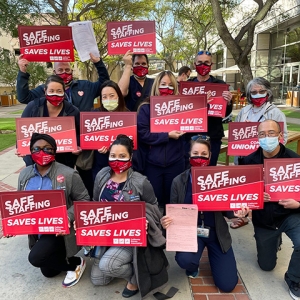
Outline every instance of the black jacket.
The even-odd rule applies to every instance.
[[[190,179],[190,168],[174,178],[171,188],[170,204],[180,204],[184,203],[187,187],[188,182]],[[225,220],[222,212],[214,212],[215,220],[215,226],[217,237],[223,253],[227,252],[230,249],[232,241],[229,231],[227,223]]]
[[[79,108],[80,111],[90,111],[93,107],[94,103],[94,99],[99,96],[100,87],[102,83],[110,79],[106,68],[102,60],[94,64],[97,70],[98,74],[98,82],[93,82],[86,80],[73,80],[69,88],[69,99],[72,104]],[[45,93],[44,90],[45,84],[41,85],[29,91],[29,86],[28,82],[29,80],[30,74],[19,71],[17,78],[17,85],[16,87],[17,91],[18,101],[22,103],[27,104],[31,101],[37,98],[43,97]]]
[[[271,229],[275,229],[279,227],[286,218],[290,215],[294,213],[300,213],[300,209],[286,209],[281,205],[278,204],[278,202],[265,202],[263,210],[253,210],[252,217],[253,225],[259,227]],[[263,152],[260,146],[255,152],[247,156],[240,159],[239,164],[243,165],[264,164],[264,159]],[[296,153],[285,147],[284,145],[280,144],[280,150],[276,157],[277,158],[299,158],[300,156]]]
[[[44,96],[43,98],[36,99],[32,101],[27,105],[22,114],[21,118],[38,117],[44,117],[44,109],[47,101]],[[77,143],[79,146],[80,137],[79,139],[80,129],[80,113],[78,108],[68,102],[69,101],[64,100],[63,104],[63,108],[60,114],[62,116],[74,116],[75,120],[75,124],[77,139]],[[64,153],[59,153],[55,155],[56,161],[65,165],[71,168],[74,168],[77,156],[69,152]],[[28,155],[23,158],[27,166],[34,164],[30,155]]]

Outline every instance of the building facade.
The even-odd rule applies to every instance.
[[[273,7],[265,19],[256,26],[253,46],[250,57],[252,71],[254,77],[262,76],[271,82],[276,102],[285,104],[290,95],[289,91],[298,91],[298,86],[300,89],[300,0],[279,0]],[[245,24],[255,8],[255,3],[251,0],[245,0],[240,2],[233,19],[228,22],[230,28],[240,28],[237,24]],[[216,68],[227,68],[235,65],[234,59],[229,51],[220,43],[212,47],[216,64]],[[244,89],[242,78],[242,74],[238,73],[234,74],[223,74],[222,78],[228,82],[235,89]],[[243,46],[243,40],[240,45]]]

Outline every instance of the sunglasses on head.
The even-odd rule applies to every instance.
[[[191,139],[191,140],[195,141],[199,139],[209,141],[210,139],[210,137],[206,135],[194,135],[196,136],[192,136]]]
[[[205,54],[209,56],[213,55],[212,54],[211,52],[204,50],[202,50],[198,52],[197,55],[200,55]]]

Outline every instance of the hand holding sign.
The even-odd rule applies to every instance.
[[[271,200],[271,198],[269,194],[265,192],[264,193],[264,202],[270,202]]]
[[[19,157],[24,157],[27,155],[19,153],[17,148],[15,151],[15,155],[17,155]]]
[[[19,68],[21,72],[26,73],[27,71],[27,67],[29,63],[29,61],[27,59],[23,58],[23,54],[21,54],[18,59],[18,62]]]
[[[241,209],[234,212],[234,216],[239,218],[243,218],[250,212],[250,208],[247,206],[242,206]]]
[[[98,149],[98,152],[102,154],[106,154],[108,151],[108,147],[104,146],[102,148]]]
[[[177,140],[178,139],[185,133],[182,131],[172,130],[174,131],[169,132],[168,134],[169,138]]]
[[[231,99],[232,101],[232,95],[230,91],[223,91],[222,94],[223,97],[228,103],[229,106]]]
[[[297,201],[293,199],[288,199],[284,200],[279,200],[279,205],[281,205],[286,209],[299,209],[300,207],[300,203]]]
[[[79,155],[82,151],[82,149],[78,146],[77,145],[77,150],[73,151],[72,152],[73,155]]]
[[[100,57],[98,57],[94,55],[91,53],[89,53],[90,57],[90,59],[94,64],[100,61]]]
[[[126,65],[132,66],[132,56],[134,53],[130,50],[128,50],[123,57],[123,61],[126,66],[128,66]]]

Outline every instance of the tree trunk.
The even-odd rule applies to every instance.
[[[252,72],[251,68],[249,64],[243,65],[244,64],[239,64],[238,67],[240,68],[242,75],[242,79],[245,89],[249,81],[251,81],[253,78]]]
[[[248,23],[241,28],[237,36],[234,39],[225,22],[221,11],[220,4],[219,0],[210,0],[215,18],[216,26],[220,37],[232,55],[235,62],[238,66],[243,74],[243,81],[246,86],[253,77],[248,56],[250,52],[253,45],[254,36],[255,28],[258,23],[264,19],[275,3],[280,0],[266,0],[264,4],[262,0],[253,0],[258,4],[258,8],[256,12]],[[242,49],[239,44],[242,39],[246,39],[246,46]]]

